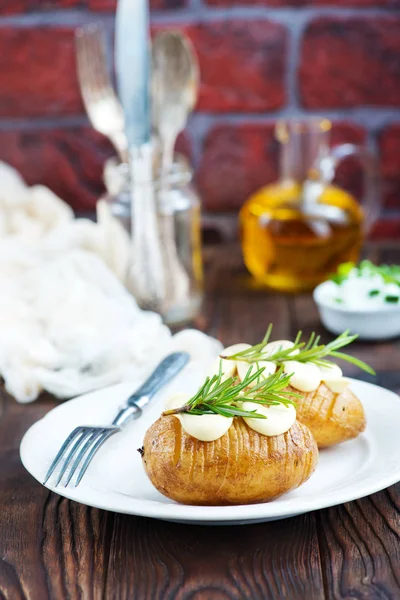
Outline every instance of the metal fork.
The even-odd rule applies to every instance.
[[[93,24],[86,27],[77,29],[75,33],[78,76],[82,96],[85,108],[92,125],[96,130],[109,138],[114,146],[123,162],[128,162],[128,145],[124,127],[124,116],[122,107],[117,97],[108,72],[106,57],[105,34],[103,27]]]
[[[61,467],[54,487],[58,487],[65,474],[66,476],[64,487],[68,486],[77,471],[75,487],[79,485],[93,458],[101,446],[114,434],[120,431],[127,422],[140,417],[144,408],[159,389],[179,373],[189,360],[189,354],[185,352],[177,352],[168,356],[162,361],[139,389],[129,397],[126,403],[120,410],[110,426],[80,426],[75,428],[65,440],[49,468],[43,483],[45,485],[57,467],[61,462]]]

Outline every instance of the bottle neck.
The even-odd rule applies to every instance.
[[[280,175],[282,181],[288,181],[302,184],[307,180],[317,181],[321,179],[320,168],[320,162],[330,154],[330,148],[328,132],[324,130],[316,129],[306,123],[297,123],[295,122],[289,125],[284,125],[278,136],[281,143],[280,166]]]

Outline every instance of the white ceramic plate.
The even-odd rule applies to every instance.
[[[321,452],[319,464],[313,476],[300,488],[270,503],[227,507],[203,507],[180,505],[162,496],[152,485],[145,475],[137,449],[141,446],[145,430],[161,412],[165,396],[175,391],[194,391],[201,379],[201,374],[187,368],[154,400],[154,404],[140,420],[129,425],[123,432],[112,437],[101,449],[78,488],[53,488],[49,481],[48,488],[63,496],[90,506],[113,511],[174,521],[210,524],[231,524],[267,521],[291,516],[357,499],[385,488],[400,480],[400,446],[398,439],[400,424],[400,398],[392,392],[371,384],[352,380],[352,388],[362,401],[366,411],[368,423],[366,431],[355,440]],[[23,465],[41,483],[58,448],[69,432],[79,424],[101,424],[110,422],[118,407],[132,391],[134,386],[126,383],[85,395],[60,405],[31,427],[22,440],[20,451]]]

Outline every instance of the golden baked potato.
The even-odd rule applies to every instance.
[[[297,419],[309,428],[315,439],[319,448],[327,447],[355,438],[365,429],[366,421],[364,410],[360,401],[348,387],[342,393],[334,393],[322,382],[315,391],[301,394],[296,400]],[[300,393],[292,387],[293,392]]]
[[[247,504],[269,501],[299,486],[309,478],[315,469],[318,461],[318,452],[316,442],[307,427],[297,421],[286,433],[271,437],[263,436],[247,426],[242,418],[234,418],[231,426],[227,432],[217,440],[212,442],[203,442],[187,434],[182,427],[180,421],[175,416],[162,416],[146,431],[142,455],[145,469],[153,485],[164,495],[180,503],[199,505],[216,505]]]

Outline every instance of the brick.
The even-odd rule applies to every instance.
[[[29,185],[40,184],[46,185],[78,211],[92,210],[95,206],[97,200],[104,191],[102,183],[102,176],[104,164],[107,159],[115,154],[107,139],[89,127],[73,127],[53,129],[37,129],[21,131],[0,131],[0,160],[9,163],[19,171]],[[191,152],[190,140],[186,134],[181,134],[177,140],[176,149],[190,160]]]
[[[389,207],[395,207],[400,208],[400,124],[396,124],[386,128],[379,137],[379,143],[381,159],[381,172],[383,179],[383,193],[385,205]]]
[[[400,17],[395,16],[385,17],[373,16],[360,18],[317,18],[306,29],[301,47],[301,53],[299,73],[299,82],[301,101],[304,106],[311,109],[355,107],[359,105],[393,106],[400,105]]]
[[[270,124],[245,124],[216,125],[208,134],[205,141],[202,160],[197,173],[197,181],[206,209],[216,212],[238,210],[251,194],[264,185],[278,179],[279,175],[279,145],[274,136],[274,126]],[[359,144],[364,142],[365,136],[364,129],[349,123],[336,123],[333,129],[332,140],[333,144],[348,142]],[[354,165],[343,165],[338,174],[338,184],[353,190],[357,186],[358,178],[354,183],[353,178],[358,176],[358,170],[354,171]]]
[[[287,44],[287,32],[283,26],[263,19],[255,21],[224,20],[181,27],[191,39],[198,54],[201,74],[201,83],[198,109],[205,111],[223,112],[227,111],[248,112],[259,112],[281,108],[285,103],[285,71]],[[155,31],[167,28],[156,26]]]
[[[398,242],[400,238],[400,214],[398,215],[384,216],[380,219],[378,221],[372,230],[369,237],[374,240],[390,239]]]
[[[192,163],[193,159],[192,147],[191,140],[187,131],[186,130],[178,135],[175,146],[175,152],[179,153],[187,158],[190,164]]]
[[[83,109],[77,79],[74,44],[74,32],[72,28],[61,28],[41,26],[36,28],[0,27],[0,117],[34,117],[54,115],[83,113]]]
[[[186,0],[150,0],[150,5],[152,10],[161,10],[176,9],[182,7],[186,5]],[[117,3],[117,0],[87,0],[90,9],[97,11],[115,11]]]
[[[82,127],[76,127],[70,129],[7,131],[0,131],[0,159],[18,169],[28,184],[43,184],[49,187],[60,197],[71,205],[75,210],[89,210],[94,208],[97,199],[103,193],[102,174],[104,162],[113,152],[107,140],[90,128]]]
[[[234,210],[238,210],[249,195],[263,185],[278,178],[278,144],[274,137],[274,128],[272,124],[241,124],[239,125],[218,125],[209,132],[205,141],[203,152],[203,158],[197,174],[197,181],[205,208],[216,212]]]
[[[37,11],[45,11],[55,9],[65,9],[86,6],[87,2],[82,0],[0,0],[0,15],[7,14],[14,14]]]
[[[222,6],[241,5],[246,4],[247,6],[254,5],[260,5],[274,7],[286,7],[290,6],[298,8],[307,7],[313,7],[330,6],[336,8],[343,8],[384,7],[394,8],[400,6],[400,0],[206,0],[207,4],[214,6]]]
[[[337,169],[334,183],[353,194],[358,199],[362,199],[364,194],[363,185],[363,171],[359,159],[348,157],[339,164]],[[340,122],[334,124],[332,131],[331,142],[332,146],[347,143],[363,146],[366,141],[366,133],[365,129],[357,125],[347,122]]]

